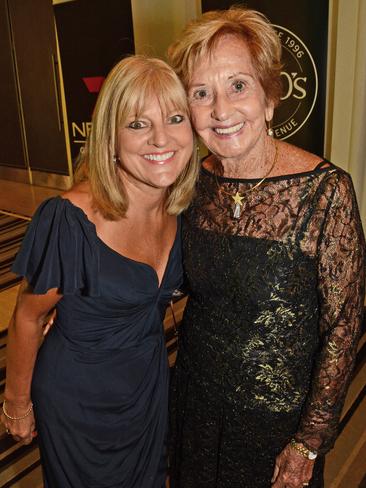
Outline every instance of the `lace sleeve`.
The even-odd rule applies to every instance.
[[[324,223],[318,247],[318,285],[320,312],[319,329],[321,340],[321,348],[314,368],[311,388],[296,437],[297,441],[302,442],[309,448],[317,449],[322,455],[332,448],[336,438],[339,420],[345,397],[351,377],[357,351],[357,345],[361,329],[365,282],[365,242],[351,178],[345,173],[340,173]]]

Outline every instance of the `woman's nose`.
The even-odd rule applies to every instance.
[[[213,106],[211,115],[213,119],[220,121],[222,121],[228,119],[232,113],[233,108],[231,102],[225,95],[221,94],[216,97]]]
[[[168,140],[168,136],[166,128],[164,125],[158,125],[160,126],[155,126],[152,128],[152,132],[148,141],[149,144],[158,147],[162,147],[166,145]]]

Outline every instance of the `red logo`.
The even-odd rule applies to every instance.
[[[90,93],[97,93],[99,92],[104,81],[105,77],[99,76],[95,76],[97,77],[83,77],[82,79],[87,88]]]

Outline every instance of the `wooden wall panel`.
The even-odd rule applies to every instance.
[[[1,144],[0,159],[0,165],[16,167],[25,169],[26,164],[21,131],[21,125],[16,84],[16,77],[12,55],[11,34],[9,23],[7,0],[0,0],[0,81],[0,104],[1,108],[0,127],[0,140]]]
[[[25,129],[30,169],[55,173],[68,174],[68,169],[65,140],[59,90],[54,21],[52,3],[48,0],[8,0],[15,52],[15,58],[18,69],[21,100],[23,108]]]

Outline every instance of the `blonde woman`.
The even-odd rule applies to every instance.
[[[192,156],[193,138],[184,89],[174,71],[160,60],[134,56],[123,60],[115,66],[104,83],[93,116],[91,133],[79,166],[74,187],[63,195],[44,202],[36,212],[13,269],[25,278],[9,330],[6,385],[2,419],[9,433],[16,439],[29,444],[37,429],[46,488],[158,488],[165,486],[165,454],[167,415],[168,368],[162,323],[165,310],[173,291],[181,282],[180,212],[189,205],[197,173],[197,164]],[[55,323],[38,351],[42,336],[42,324],[47,313],[56,306],[57,312]]]

